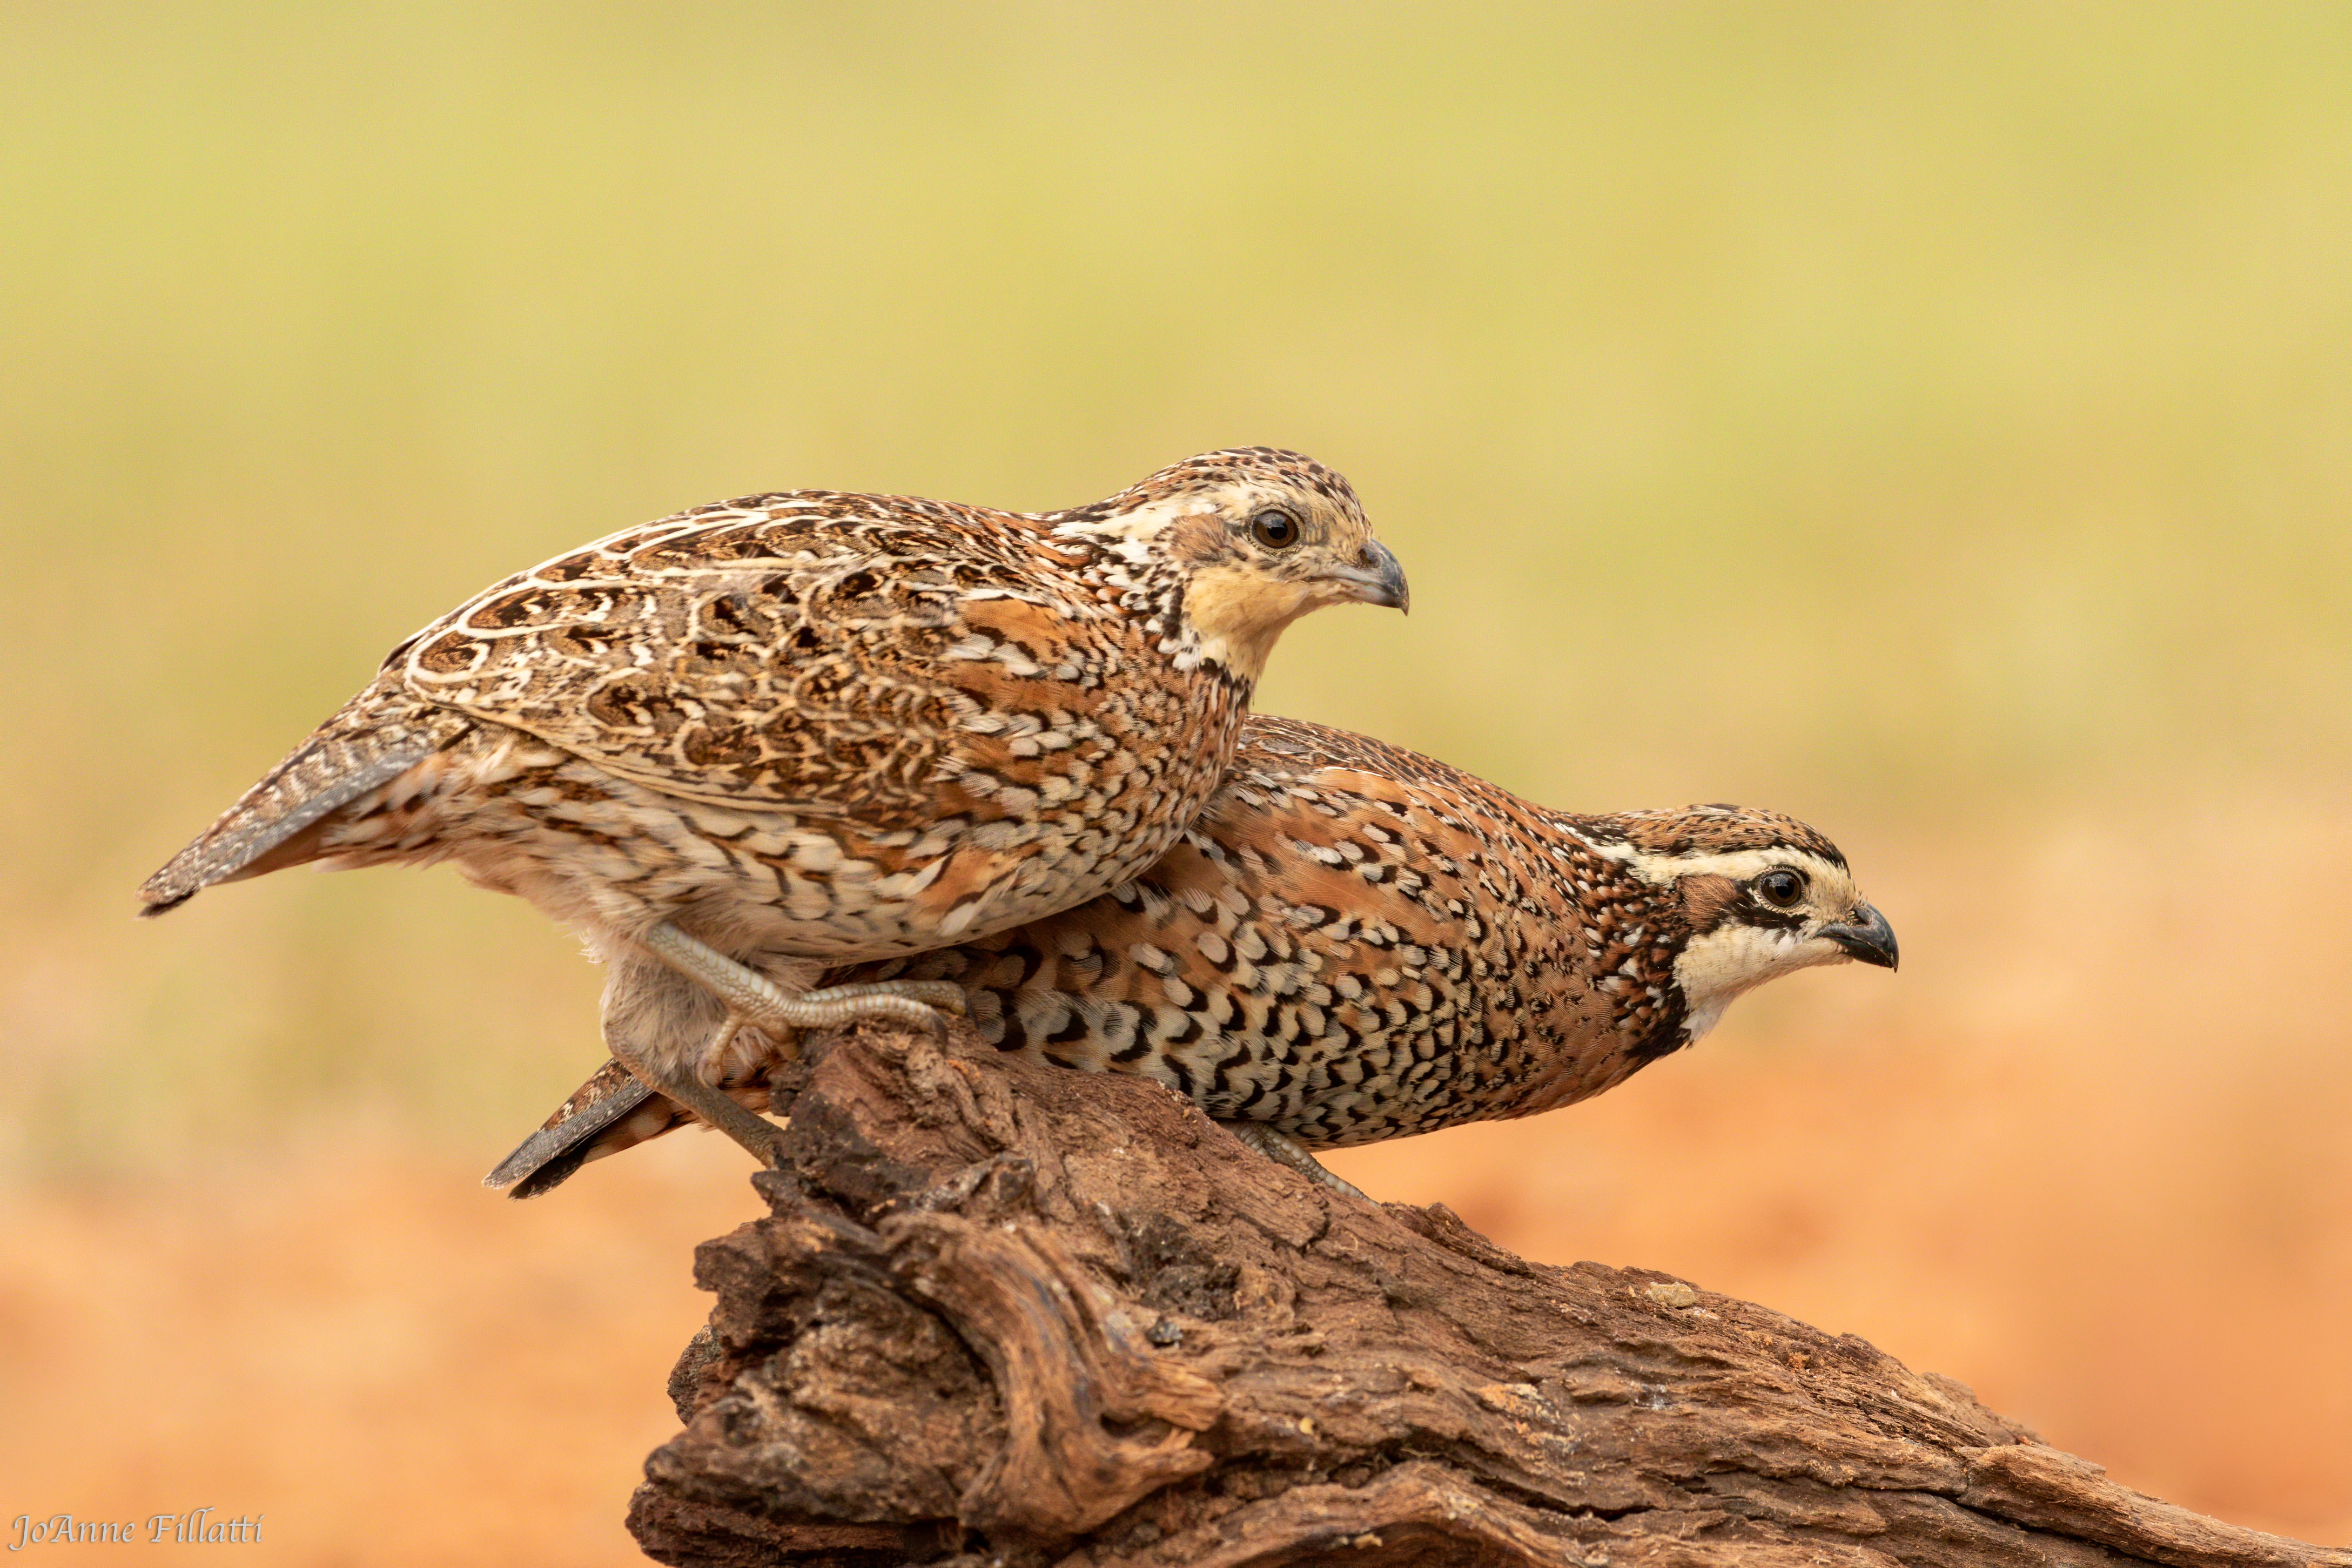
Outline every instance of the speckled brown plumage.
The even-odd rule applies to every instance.
[[[1852,956],[1892,965],[1892,933],[1857,895],[1837,849],[1805,824],[1774,812],[1714,806],[1591,817],[1549,810],[1434,760],[1358,735],[1255,716],[1219,791],[1176,846],[1146,873],[1083,906],[985,938],[825,977],[950,979],[967,992],[972,1027],[997,1047],[1079,1070],[1154,1076],[1223,1121],[1259,1124],[1312,1148],[1339,1146],[1538,1112],[1598,1093],[1694,1039],[1744,989],[1795,968]],[[664,1129],[675,1116],[659,1104],[605,1105],[593,1080],[553,1124],[587,1117],[562,1136],[542,1136],[525,1166],[578,1145],[583,1159]],[[749,1046],[709,1071],[757,1104],[761,1061]],[[1796,903],[1771,904],[1788,875],[1803,883]]]
[[[1057,513],[1023,514],[907,497],[800,491],[719,503],[616,534],[497,584],[394,649],[375,681],[141,890],[146,914],[172,908],[205,886],[310,860],[349,865],[454,859],[475,882],[519,894],[585,934],[614,967],[606,1015],[617,1056],[676,1067],[703,1048],[680,1033],[707,1000],[658,942],[681,932],[711,975],[747,956],[795,990],[824,966],[923,950],[1046,916],[1136,875],[1166,851],[1215,789],[1272,642],[1297,615],[1346,599],[1402,606],[1404,580],[1341,477],[1297,455],[1252,447],[1194,457],[1100,503]]]

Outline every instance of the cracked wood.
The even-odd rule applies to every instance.
[[[1533,1265],[1490,1246],[1442,1207],[1383,1207],[1327,1192],[1247,1151],[1178,1096],[1145,1080],[1072,1074],[997,1053],[962,1033],[949,1047],[872,1026],[815,1040],[787,1136],[791,1166],[754,1177],[772,1213],[701,1248],[697,1269],[717,1306],[672,1381],[686,1428],[652,1456],[629,1521],[658,1561],[701,1565],[940,1563],[942,1568],[1275,1568],[1278,1565],[1920,1564],[2165,1563],[2174,1568],[2352,1568],[2352,1553],[2261,1535],[2139,1495],[1986,1409],[1953,1381],[1914,1372],[1866,1344],[1644,1270]]]

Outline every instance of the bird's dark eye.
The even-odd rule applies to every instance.
[[[1301,532],[1296,520],[1287,513],[1278,509],[1267,509],[1257,514],[1251,519],[1250,531],[1258,543],[1267,548],[1276,549],[1286,549],[1297,542]]]
[[[1793,907],[1802,899],[1807,882],[1801,873],[1789,869],[1777,869],[1766,873],[1758,878],[1753,885],[1758,895],[1769,904],[1783,909]]]

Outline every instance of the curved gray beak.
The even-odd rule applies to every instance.
[[[1326,580],[1340,585],[1347,599],[1409,612],[1409,588],[1400,563],[1387,548],[1375,540],[1365,544],[1360,565],[1339,569],[1327,574]]]
[[[1837,944],[1848,956],[1862,962],[1895,969],[1898,967],[1899,953],[1896,938],[1885,916],[1873,906],[1865,904],[1858,905],[1851,921],[1824,926],[1819,934]]]

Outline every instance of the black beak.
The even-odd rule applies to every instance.
[[[1865,904],[1858,905],[1851,921],[1823,927],[1820,935],[1837,944],[1847,955],[1862,962],[1895,969],[1898,967],[1899,953],[1896,938],[1885,916],[1874,907]]]
[[[1409,587],[1400,563],[1386,547],[1375,540],[1367,542],[1362,552],[1362,564],[1332,573],[1333,580],[1344,585],[1349,598],[1363,602],[1409,612]]]

